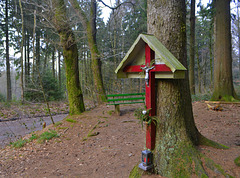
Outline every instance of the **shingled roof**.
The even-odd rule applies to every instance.
[[[154,35],[142,34],[140,34],[126,54],[125,56],[115,71],[116,75],[117,74],[118,78],[143,78],[143,75],[138,77],[129,77],[129,75],[124,72],[123,71],[124,67],[128,66],[129,65],[144,65],[145,63],[145,43],[147,43],[150,48],[155,52],[155,64],[164,64],[170,68],[172,72],[170,75],[169,73],[155,78],[184,78],[185,76],[185,71],[187,70],[173,55]]]

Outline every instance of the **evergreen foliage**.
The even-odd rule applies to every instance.
[[[6,98],[5,97],[1,92],[0,94],[0,102],[5,102]]]
[[[60,100],[64,98],[64,91],[60,88],[57,80],[53,77],[51,72],[48,70],[43,74],[42,79],[44,91],[48,101],[53,101]],[[25,98],[30,101],[39,102],[43,102],[44,100],[43,93],[42,93],[40,84],[38,79],[36,79],[34,83],[29,83],[28,88],[30,88],[25,91]]]
[[[144,81],[137,79],[117,79],[114,71],[136,38],[141,33],[147,33],[147,0],[136,0],[132,1],[123,0],[114,2],[113,7],[120,6],[111,12],[108,22],[104,22],[101,16],[103,12],[100,6],[101,2],[97,2],[97,11],[96,24],[97,32],[96,37],[100,60],[104,85],[107,94],[112,93],[144,92]],[[52,69],[52,74],[58,82],[59,87],[65,92],[64,81],[63,77],[58,78],[58,76],[64,76],[65,69],[62,54],[62,47],[60,44],[60,37],[56,30],[56,20],[54,17],[54,9],[50,1],[43,0],[39,1],[34,0],[22,1],[25,39],[23,43],[24,47],[24,80],[27,99],[35,99],[36,92],[33,90],[38,89],[32,82],[37,75],[37,66],[43,74],[46,68]],[[213,44],[214,40],[213,35],[213,22],[214,10],[212,2],[205,4],[200,0],[196,10],[196,30],[195,34],[196,38],[195,61],[195,79],[196,95],[208,93],[211,93],[213,89],[213,50]],[[94,93],[96,89],[94,85],[90,48],[87,40],[87,36],[83,26],[80,22],[74,11],[72,5],[66,6],[66,18],[69,19],[69,24],[75,36],[79,54],[79,59],[80,83],[84,97],[92,100],[97,101],[97,97]],[[20,46],[22,37],[21,18],[19,3],[17,1],[9,0],[9,13],[8,17],[9,29],[9,46],[11,50],[10,58],[11,70],[14,69],[21,73],[20,62]],[[239,9],[232,7],[232,13],[233,55],[233,74],[234,84],[238,86],[240,77],[239,42]],[[6,52],[5,47],[6,34],[5,33],[5,0],[0,2],[0,39],[0,71],[6,70],[5,63]],[[87,18],[90,19],[91,0],[77,1]],[[15,91],[20,90],[15,87],[13,89],[13,96],[19,97]],[[61,52],[60,63],[58,61],[57,51]],[[34,11],[36,11],[36,25],[34,28]],[[60,99],[62,97],[51,97],[50,100]],[[188,23],[190,18],[188,13],[187,21]],[[189,23],[187,29],[189,37]],[[234,6],[239,4],[239,2],[235,2]],[[32,90],[33,94],[28,93]],[[53,85],[57,85],[55,81]],[[189,5],[187,9],[189,12]],[[190,1],[188,0],[188,6]]]

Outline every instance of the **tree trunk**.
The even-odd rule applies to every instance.
[[[27,67],[27,78],[29,83],[30,75],[30,35],[28,31],[27,40],[27,48],[26,46],[27,50],[27,66],[24,67]]]
[[[33,52],[32,65],[32,79],[34,82],[35,73],[36,69],[35,71],[35,60],[36,62],[35,57],[35,38],[36,24],[36,10],[34,10],[34,18],[33,33],[33,37],[32,41],[33,45],[33,49],[32,54]]]
[[[195,125],[192,110],[191,98],[188,77],[187,73],[185,79],[176,79],[156,80],[157,84],[156,93],[157,93],[156,100],[157,123],[156,134],[156,145],[154,150],[152,150],[154,158],[154,172],[165,177],[190,177],[194,174],[200,177],[203,176],[207,176],[203,167],[200,155],[194,145],[203,144],[207,139],[199,133]],[[148,33],[155,35],[166,47],[185,67],[187,66],[186,47],[186,11],[185,0],[148,0]]]
[[[52,75],[54,79],[55,77],[55,47],[53,47],[52,50]]]
[[[63,54],[65,62],[66,72],[66,76],[67,84],[66,84],[68,92],[69,108],[70,115],[82,113],[85,109],[83,101],[83,97],[80,85],[79,77],[78,58],[78,52],[77,45],[75,39],[75,37],[68,23],[66,11],[66,7],[64,1],[65,0],[54,0],[53,3],[55,7],[55,14],[56,22],[55,20],[57,30],[60,36],[61,44],[63,48]]]
[[[102,77],[101,66],[100,54],[97,47],[96,38],[96,12],[97,14],[96,8],[96,4],[97,6],[96,0],[91,0],[91,8],[90,23],[87,28],[87,32],[88,42],[91,53],[91,60],[92,58],[91,66],[92,70],[95,89],[95,93],[97,98],[97,102],[100,103],[105,102],[106,100],[105,90],[104,89]]]
[[[20,81],[21,91],[21,98],[23,104],[24,101],[24,81],[23,77],[24,77],[23,60],[23,44],[25,36],[24,33],[25,35],[24,28],[24,19],[23,10],[21,2],[21,0],[19,0],[19,4],[21,12],[22,28],[22,37],[20,50],[21,52],[21,61],[20,59],[21,67]]]
[[[204,70],[203,79],[203,83],[204,93],[206,93],[207,78],[207,57],[205,53],[202,53],[202,61],[204,61],[203,70]]]
[[[231,24],[230,5],[230,0],[215,0],[215,8],[214,29],[215,33],[214,50],[214,91],[211,100],[220,100],[231,101],[235,99],[233,98],[237,98],[235,91],[234,91],[232,75],[232,58],[231,35],[231,27],[230,22]]]
[[[191,94],[195,95],[195,82],[194,67],[195,61],[194,63],[195,55],[195,0],[191,0],[191,4],[190,21],[190,55],[189,72],[189,76],[190,88]]]
[[[198,144],[198,132],[195,125],[193,117],[190,92],[187,75],[185,80],[157,80],[157,117],[160,118],[158,127],[156,133],[156,148],[154,151],[154,158],[155,172],[164,176],[171,177],[174,175],[177,165],[176,163],[177,159],[183,160],[187,158],[187,151],[194,150],[193,145]],[[154,34],[179,61],[186,67],[187,66],[186,55],[186,17],[185,0],[174,0],[166,1],[160,0],[156,1],[150,0],[148,4],[148,33]],[[195,156],[190,154],[189,153],[189,157]],[[185,153],[183,155],[179,154],[181,152]]]
[[[44,60],[43,66],[43,70],[46,70],[47,69],[47,65],[49,52],[49,43],[47,39],[46,44],[46,48]]]
[[[91,0],[90,20],[88,20],[86,15],[81,8],[78,3],[77,0],[69,0],[79,18],[80,18],[82,24],[86,32],[88,41],[88,45],[90,49],[91,55],[91,67],[93,75],[93,80],[95,91],[95,95],[97,98],[98,103],[101,103],[106,101],[106,97],[105,90],[103,84],[101,69],[101,64],[100,55],[97,47],[96,38],[96,0]]]
[[[213,24],[211,23],[210,27],[209,38],[209,50],[210,64],[210,88],[212,91],[213,87],[213,58],[212,43],[212,28]]]
[[[6,66],[7,82],[7,101],[11,101],[12,99],[12,95],[11,80],[10,67],[9,50],[9,35],[8,30],[9,32],[8,24],[9,26],[8,19],[8,0],[6,0],[5,7],[5,21],[6,19],[5,26],[6,42]]]
[[[39,23],[39,21],[37,17],[36,19],[36,55],[35,56],[36,60],[35,58],[36,62],[36,68],[40,69],[40,65],[41,67],[40,62],[40,30],[38,26],[37,28],[37,23]]]
[[[197,62],[198,72],[198,92],[201,93],[202,93],[201,88],[201,71],[200,60],[198,47],[197,46],[196,51]]]
[[[24,70],[25,80],[25,84],[26,86],[28,82],[26,81],[28,81],[27,78],[27,37],[28,33],[27,35],[27,29],[25,33],[24,46]]]
[[[58,73],[59,87],[61,91],[61,53],[59,49],[58,52]]]
[[[238,61],[239,67],[238,65],[239,69],[238,68],[239,72],[238,70],[239,76],[239,80],[240,78],[240,22],[239,7],[239,3],[238,1],[237,8],[237,28],[238,42]]]

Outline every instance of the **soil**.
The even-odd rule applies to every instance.
[[[64,120],[57,124],[59,126],[50,125],[37,133],[40,134],[50,129],[55,129],[58,133],[60,137],[52,139],[41,144],[34,141],[27,143],[23,148],[13,148],[9,146],[0,150],[0,177],[94,177],[109,177],[113,178],[128,177],[131,170],[140,160],[141,156],[141,152],[144,148],[145,142],[145,132],[138,120],[134,116],[134,111],[141,106],[137,105],[120,105],[121,115],[119,116],[113,113],[113,106],[102,105],[95,108],[80,115],[70,116],[67,117],[69,121]],[[240,156],[240,105],[234,104],[226,104],[222,105],[223,111],[216,111],[210,110],[204,102],[194,102],[193,106],[195,122],[200,132],[208,138],[230,147],[229,149],[224,150],[203,146],[197,148],[204,154],[213,159],[215,163],[220,164],[225,171],[229,174],[236,177],[240,177],[240,167],[234,164],[234,159]],[[218,171],[213,172],[209,177],[222,177]],[[32,135],[27,135],[25,139],[30,137]],[[161,177],[159,176],[146,176],[149,177]],[[74,124],[73,120],[77,120]]]

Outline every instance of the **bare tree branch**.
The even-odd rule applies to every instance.
[[[111,10],[115,10],[122,6],[122,5],[126,4],[130,4],[134,7],[135,4],[129,1],[121,3],[114,7],[112,7],[108,5],[104,2],[102,1],[104,0],[98,0],[98,2],[100,2],[105,6],[111,9]]]

